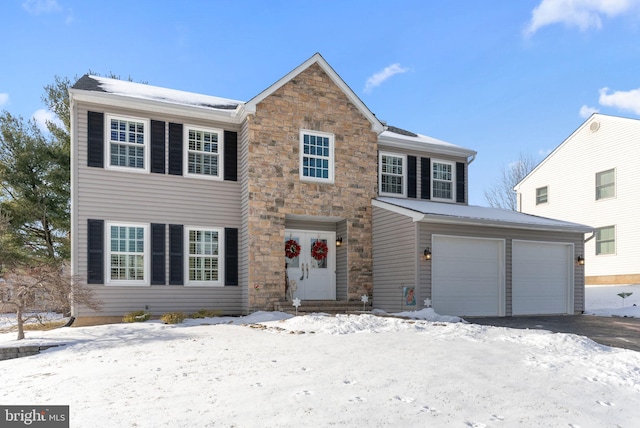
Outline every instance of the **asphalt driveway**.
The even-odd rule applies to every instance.
[[[506,317],[465,317],[466,321],[477,324],[515,328],[548,330],[554,332],[568,333],[586,336],[598,343],[604,345],[628,349],[640,352],[640,319],[636,318],[610,317],[604,317],[588,315],[566,315],[562,316],[528,316]]]

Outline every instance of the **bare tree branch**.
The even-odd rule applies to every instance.
[[[537,166],[538,160],[532,155],[526,155],[521,153],[516,161],[511,163],[503,168],[500,179],[494,183],[492,187],[484,191],[485,200],[491,207],[498,208],[509,209],[515,211],[517,210],[517,194],[513,188]]]

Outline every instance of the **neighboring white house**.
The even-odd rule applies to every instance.
[[[515,187],[518,197],[518,210],[527,213],[590,225],[596,229],[596,233],[585,235],[585,272],[587,284],[624,284],[640,282],[640,167],[640,120],[605,115],[596,113],[589,118]]]

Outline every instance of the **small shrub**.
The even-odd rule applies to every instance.
[[[186,317],[184,313],[180,312],[169,312],[171,313],[166,313],[161,316],[160,319],[163,323],[168,324],[175,324],[182,323]]]
[[[211,309],[202,309],[190,315],[190,318],[197,319],[218,317],[222,315],[222,311],[221,310]]]
[[[127,323],[140,322],[144,322],[148,320],[149,320],[151,315],[142,310],[138,311],[137,311],[129,313],[124,316],[122,321]]]

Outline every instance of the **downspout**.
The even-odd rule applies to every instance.
[[[475,159],[477,154],[473,154],[475,155],[472,155],[470,159],[468,159],[467,164],[467,166],[471,164]]]

